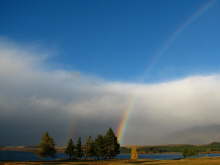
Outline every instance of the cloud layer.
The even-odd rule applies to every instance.
[[[124,112],[129,104],[131,100],[135,100],[124,139],[124,144],[151,144],[184,143],[205,143],[220,140],[220,135],[218,136],[217,132],[220,128],[219,112],[220,106],[220,76],[216,74],[203,76],[191,76],[178,80],[153,84],[145,84],[118,82],[112,82],[88,75],[84,75],[79,72],[54,69],[49,69],[45,56],[39,51],[33,50],[20,46],[6,42],[0,41],[0,128],[1,132],[0,137],[0,145],[25,145],[38,144],[42,132],[49,131],[55,138],[56,142],[60,145],[64,144],[69,137],[95,135],[104,131],[109,127],[116,129]]]

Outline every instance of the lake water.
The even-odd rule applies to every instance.
[[[55,158],[49,158],[43,159],[39,157],[35,154],[30,152],[12,151],[0,151],[0,161],[6,161],[4,160],[13,161],[34,161],[47,160],[64,159],[68,158],[65,154],[61,153],[57,154],[57,157]],[[182,158],[182,155],[180,154],[139,154],[139,158],[145,158],[161,160],[167,160],[178,159]],[[201,154],[195,157],[202,157],[206,156],[213,157],[220,157],[220,154]],[[116,158],[121,159],[128,159],[130,158],[130,154],[121,154],[116,157]]]

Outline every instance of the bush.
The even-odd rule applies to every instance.
[[[198,155],[198,151],[195,149],[191,148],[187,148],[183,150],[182,154],[184,158],[193,156]]]

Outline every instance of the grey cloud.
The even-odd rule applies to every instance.
[[[200,131],[193,133],[193,138],[201,142],[209,142],[208,139],[212,139],[213,133],[210,133],[210,126],[215,131],[216,125],[220,125],[219,117],[220,79],[220,75],[191,76],[178,80],[168,82],[153,84],[124,83],[120,82],[112,82],[88,75],[84,75],[78,72],[73,71],[57,70],[47,69],[45,58],[38,51],[34,52],[18,46],[1,42],[0,48],[0,128],[3,132],[0,136],[0,145],[34,145],[38,143],[41,135],[44,131],[49,131],[55,138],[58,144],[63,145],[68,137],[95,135],[102,132],[109,127],[116,129],[123,114],[132,101],[134,105],[127,123],[127,129],[123,140],[124,144],[148,144],[181,143],[196,143],[196,140],[187,137],[191,129],[200,127]],[[179,138],[176,134],[181,134],[186,135],[186,138]],[[207,135],[201,137],[201,132]]]

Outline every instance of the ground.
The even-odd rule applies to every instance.
[[[74,162],[10,162],[0,163],[0,165],[220,165],[220,158],[219,158],[215,157],[217,158],[201,158],[191,159],[173,160],[154,160],[144,159],[135,161],[125,160],[120,160],[102,161],[92,161]]]

